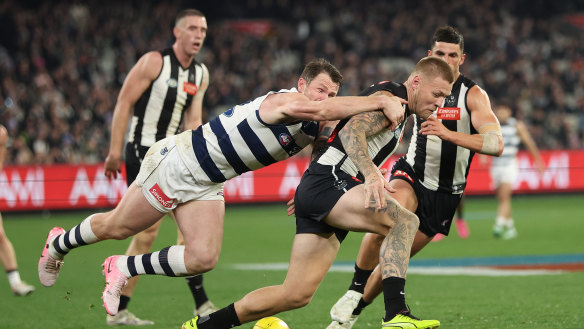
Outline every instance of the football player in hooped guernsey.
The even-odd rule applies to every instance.
[[[93,214],[67,232],[60,228],[55,228],[49,232],[38,267],[40,282],[46,286],[52,286],[56,281],[61,269],[65,255],[75,248],[109,239],[125,239],[151,226],[165,213],[174,210],[177,224],[184,237],[185,246],[174,245],[155,252],[133,256],[109,256],[103,264],[106,284],[102,297],[106,311],[113,316],[118,310],[120,293],[128,278],[144,274],[171,276],[189,276],[209,271],[216,265],[220,252],[223,233],[224,209],[223,182],[240,174],[286,159],[314,141],[320,129],[319,121],[337,120],[362,112],[382,109],[393,129],[403,120],[404,110],[400,98],[383,95],[372,97],[351,96],[336,97],[342,81],[341,73],[325,59],[317,59],[307,64],[298,81],[297,88],[272,92],[236,107],[194,130],[190,130],[161,140],[153,145],[146,154],[137,177],[114,210]]]
[[[400,205],[388,194],[391,190],[378,168],[393,152],[401,137],[403,122],[395,129],[379,110],[356,115],[341,121],[336,127],[330,139],[318,153],[303,176],[295,194],[294,202],[297,232],[292,245],[289,268],[283,284],[261,288],[249,293],[240,300],[207,316],[197,317],[183,324],[183,329],[226,329],[278,313],[302,307],[308,304],[333,262],[347,231],[372,232],[387,236],[381,252],[382,256],[380,260],[384,269],[384,276],[405,280],[411,245],[419,223],[417,216]],[[428,118],[442,103],[445,97],[450,94],[454,77],[452,70],[443,59],[428,57],[419,61],[407,81],[402,84],[385,82],[373,85],[362,93],[371,97],[382,95],[393,95],[407,99],[406,114],[412,113],[424,119]],[[437,320],[418,320],[408,312],[389,319],[387,323],[408,322],[411,328],[427,328],[440,326]]]

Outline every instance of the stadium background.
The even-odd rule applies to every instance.
[[[178,9],[195,6],[206,14],[209,26],[206,42],[197,59],[208,65],[212,80],[203,103],[207,118],[270,90],[294,86],[303,64],[314,57],[325,57],[338,66],[346,79],[340,95],[353,95],[370,83],[388,79],[401,81],[416,61],[427,53],[428,39],[435,28],[446,23],[458,27],[465,37],[466,62],[460,69],[488,92],[493,103],[510,103],[517,117],[526,122],[549,167],[546,178],[534,181],[531,161],[525,154],[521,174],[526,177],[520,193],[545,195],[516,197],[516,218],[521,235],[519,241],[498,244],[489,235],[495,210],[488,179],[478,192],[489,198],[468,198],[466,204],[472,232],[469,240],[450,238],[420,255],[421,259],[550,254],[559,263],[584,264],[584,246],[574,233],[581,230],[581,197],[584,190],[584,1],[480,1],[324,1],[259,0],[211,2],[161,1],[8,1],[0,3],[0,122],[8,128],[10,140],[5,168],[0,175],[0,206],[8,234],[13,239],[24,279],[37,284],[35,269],[39,249],[48,228],[54,225],[73,226],[84,215],[50,210],[113,206],[125,188],[122,180],[106,181],[100,167],[107,153],[113,106],[126,73],[140,56],[149,50],[167,48],[172,42],[171,26]],[[486,287],[494,285],[510,291],[525,285],[518,293],[531,301],[491,295],[488,288],[478,291],[483,283],[472,282],[473,289],[458,289],[453,281],[463,281],[459,276],[435,278],[413,274],[412,290],[418,307],[440,319],[447,318],[453,328],[510,328],[535,326],[555,329],[557,323],[536,317],[550,310],[563,315],[563,327],[581,328],[582,310],[574,308],[582,292],[581,273],[561,275],[555,278],[495,281],[488,277]],[[263,284],[280,282],[283,272],[249,275],[232,269],[230,264],[242,262],[285,261],[293,229],[283,214],[285,206],[261,204],[253,207],[228,207],[223,263],[209,279],[212,298],[226,303]],[[94,248],[83,262],[71,256],[65,272],[67,288],[40,289],[30,298],[32,305],[43,305],[44,297],[58,300],[47,314],[21,299],[2,298],[0,313],[6,321],[0,327],[19,328],[28,320],[44,321],[43,328],[104,327],[103,311],[97,308],[100,276],[95,266],[110,253],[123,252],[127,242],[107,242],[107,251]],[[270,186],[269,179],[278,179],[278,191],[269,190],[258,200],[246,177],[232,183],[233,203],[286,200],[307,159],[298,158],[275,173],[267,171],[254,186]],[[300,328],[312,328],[313,320],[325,327],[328,309],[345,288],[348,274],[332,274],[338,283],[321,288],[309,311],[290,312],[286,320]],[[165,300],[168,291],[147,290],[137,304],[156,317],[151,298],[160,298],[160,305],[190,304],[180,284],[172,282],[169,289],[178,299]],[[344,246],[339,259],[348,263],[355,257],[359,236],[355,234]],[[158,322],[174,327],[189,316],[169,309]],[[250,222],[245,238],[230,233],[230,222]],[[230,275],[243,276],[248,284],[222,290]],[[461,301],[470,296],[485,298],[470,312]],[[487,173],[488,165],[478,165],[475,159],[470,180]],[[434,285],[452,286],[454,292],[423,294]],[[511,312],[496,313],[505,308],[518,308],[527,313],[517,322]],[[75,181],[85,193],[73,203],[71,197]],[[272,256],[251,234],[278,250],[279,256]],[[560,298],[547,290],[535,295],[532,287],[555,287]],[[173,241],[172,223],[166,225],[166,234],[158,240]],[[254,257],[238,254],[233,245],[245,246]],[[489,322],[496,317],[507,318],[513,325]],[[167,278],[147,278],[166,287]],[[442,306],[442,302],[463,307],[463,311]],[[283,239],[275,242],[272,235],[281,229]],[[473,326],[468,318],[481,318],[481,325]],[[286,178],[286,193],[281,193],[282,177]],[[248,211],[246,219],[232,218]],[[371,325],[377,325],[378,318],[371,316]],[[254,232],[254,224],[266,231]],[[55,192],[69,184],[70,190]],[[321,313],[316,319],[308,313]]]

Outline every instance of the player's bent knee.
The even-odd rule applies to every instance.
[[[407,217],[406,225],[407,225],[409,229],[413,229],[415,232],[419,226],[420,222],[418,216],[412,213],[411,212],[409,216],[405,216]]]
[[[134,233],[127,229],[117,229],[117,230],[109,232],[109,236],[106,238],[111,239],[120,240],[124,240],[132,236]]]
[[[204,259],[198,263],[201,269],[201,272],[207,272],[211,270],[215,267],[217,263],[217,259]]]
[[[198,274],[207,272],[213,269],[216,265],[219,257],[218,253],[210,252],[206,252],[204,253],[190,254],[186,253],[187,265],[187,270],[192,274]]]
[[[303,307],[309,304],[312,299],[314,295],[315,291],[307,287],[294,287],[288,286],[283,295],[286,304],[288,309],[294,309]]]
[[[309,304],[312,299],[313,295],[314,294],[291,294],[286,296],[285,301],[286,299],[286,304],[288,307],[288,309],[295,309],[303,307]]]

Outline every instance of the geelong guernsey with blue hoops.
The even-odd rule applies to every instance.
[[[274,91],[249,102],[235,106],[192,132],[177,135],[177,143],[181,157],[185,162],[198,183],[203,184],[220,183],[249,171],[255,170],[285,159],[297,153],[315,140],[319,130],[319,122],[311,121],[299,121],[287,124],[265,124],[260,117],[259,109],[263,101]],[[299,92],[294,88],[287,90],[281,90],[277,93],[294,92]],[[188,144],[192,147],[183,147]]]
[[[415,117],[415,127],[406,156],[406,160],[416,173],[423,185],[430,190],[456,194],[464,193],[470,166],[474,153],[468,149],[447,141],[444,141],[437,136],[431,135],[420,135],[418,132],[421,127],[422,121]],[[477,132],[472,125],[470,112],[468,111],[466,99],[468,92],[475,84],[472,80],[460,75],[453,85],[451,94],[445,98],[443,107],[447,108],[458,109],[460,116],[458,120],[441,120],[442,124],[451,131],[456,131],[468,134],[476,134]]]
[[[205,65],[194,60],[189,67],[183,69],[171,47],[160,51],[163,59],[162,69],[158,76],[141,96],[134,106],[134,112],[131,123],[128,142],[147,147],[152,146],[155,142],[178,133],[184,110],[190,106],[193,98],[205,77],[209,74]]]

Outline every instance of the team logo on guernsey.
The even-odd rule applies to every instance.
[[[163,207],[168,208],[172,208],[173,205],[175,200],[172,199],[165,195],[162,191],[158,184],[155,184],[154,186],[149,189],[149,191]]]
[[[228,117],[231,117],[232,116],[234,112],[234,108],[230,108],[230,109],[224,112],[223,114]]]
[[[281,145],[285,146],[292,142],[292,140],[291,136],[285,133],[281,133],[279,136],[279,140]]]
[[[456,100],[454,95],[450,95],[446,97],[444,101],[444,107],[451,107],[456,106]]]
[[[193,83],[189,82],[184,82],[183,85],[183,89],[187,94],[192,95],[194,96],[197,92],[198,91],[198,87]]]
[[[161,155],[165,155],[168,151],[168,148],[166,147],[164,147],[160,152]]]
[[[438,108],[436,115],[438,119],[445,120],[460,120],[461,113],[461,109],[457,107],[441,107],[443,108]]]
[[[177,88],[178,84],[178,81],[177,80],[173,78],[168,78],[170,79],[166,80],[167,85],[171,88]]]

